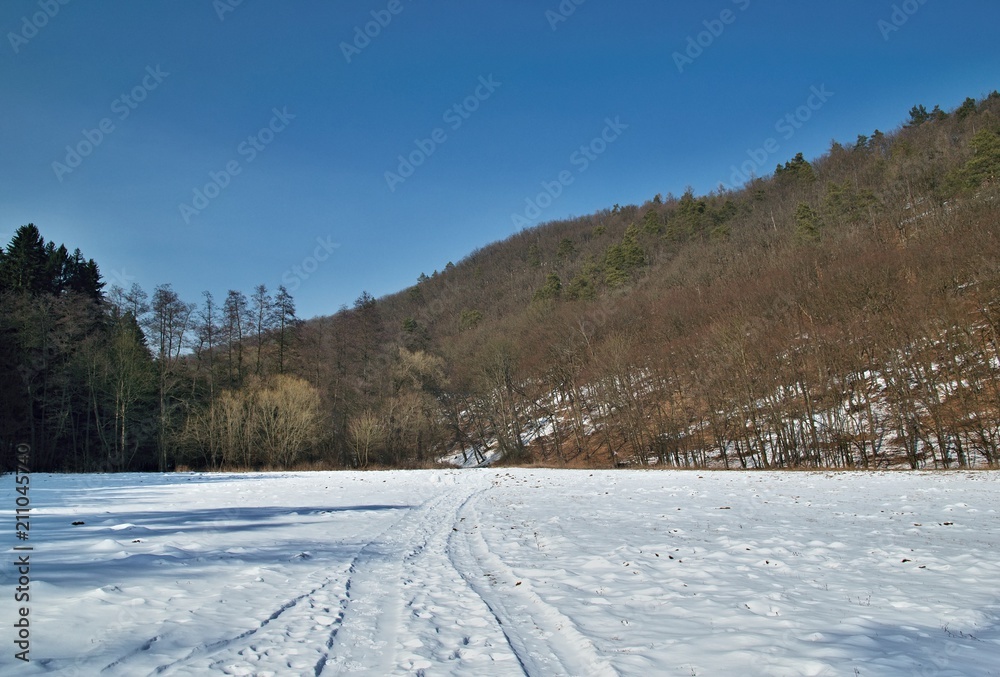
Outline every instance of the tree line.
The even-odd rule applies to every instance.
[[[169,469],[184,463],[208,468],[292,464],[299,452],[308,452],[321,433],[317,389],[289,372],[298,320],[292,296],[281,286],[273,295],[261,284],[249,296],[231,289],[221,304],[207,291],[199,305],[182,300],[169,284],[156,287],[150,295],[137,285],[105,291],[97,263],[44,239],[35,224],[19,227],[6,249],[0,249],[0,370],[5,386],[0,396],[0,438],[7,466],[18,443],[31,445],[35,470],[106,471]]]
[[[401,437],[397,408],[401,384],[391,376],[417,354],[441,365],[420,383],[407,382],[404,393],[431,397],[437,408],[422,436],[477,461],[496,451],[513,463],[751,468],[828,467],[966,467],[997,464],[1000,438],[999,357],[997,353],[997,178],[1000,173],[1000,95],[995,93],[947,112],[915,105],[905,125],[888,132],[876,130],[849,143],[831,142],[829,152],[809,162],[801,153],[736,190],[660,195],[641,205],[619,205],[586,217],[545,224],[479,250],[457,264],[367,308],[358,307],[303,329],[330,364],[344,365],[336,376],[346,463],[357,421],[364,419],[364,458],[386,464],[427,462],[425,448]],[[355,370],[357,345],[366,345],[363,370]]]
[[[197,304],[182,299],[168,286],[104,290],[97,264],[48,241],[31,225],[20,228],[0,257],[0,373],[8,386],[0,397],[0,440],[8,463],[18,442],[31,443],[39,470],[425,466],[449,451],[476,461],[498,453],[506,462],[560,465],[761,468],[826,467],[968,467],[1000,464],[1000,234],[996,229],[1000,204],[1000,93],[947,110],[915,106],[899,129],[859,136],[810,161],[800,153],[741,187],[696,195],[692,189],[526,230],[480,250],[394,295],[377,300],[366,293],[332,316],[300,321],[287,290],[230,291],[220,303],[207,291]]]

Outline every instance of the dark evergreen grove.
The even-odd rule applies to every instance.
[[[168,284],[152,290],[105,288],[96,262],[46,240],[34,225],[22,226],[0,254],[0,444],[8,468],[18,442],[32,445],[35,470],[166,470],[178,467],[231,468],[423,466],[451,450],[476,458],[498,450],[508,462],[557,465],[764,468],[817,467],[996,467],[1000,457],[1000,97],[995,93],[947,112],[916,105],[900,129],[860,136],[811,161],[798,154],[779,164],[774,175],[704,195],[668,195],[526,230],[419,279],[413,287],[378,300],[362,292],[354,306],[302,323],[285,288],[182,300]]]
[[[210,438],[205,447],[187,432],[203,409],[212,407],[227,391],[251,391],[259,398],[271,395],[269,414],[282,417],[284,423],[245,435],[257,454],[239,459],[249,465],[275,461],[257,456],[290,439],[293,447],[303,443],[303,431],[290,430],[301,382],[282,378],[291,350],[291,335],[298,323],[292,298],[282,286],[273,296],[260,285],[249,299],[239,291],[230,291],[222,307],[207,292],[201,309],[180,299],[168,284],[157,287],[151,296],[138,287],[106,290],[96,262],[45,240],[34,224],[19,227],[8,246],[0,251],[0,376],[4,385],[0,397],[0,434],[5,468],[11,467],[17,444],[30,445],[33,470],[81,471],[166,470],[186,461],[218,468],[224,459],[210,456],[218,441]],[[304,432],[308,444],[317,430],[317,420],[310,420]]]

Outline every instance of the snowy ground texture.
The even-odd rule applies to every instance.
[[[13,638],[15,576],[9,551],[0,577],[3,599],[1,674],[120,675],[575,675],[778,675],[1000,675],[1000,473],[930,474],[600,472],[485,469],[413,472],[34,476],[32,480],[31,664],[16,662]],[[13,477],[0,477],[2,508],[14,506]]]

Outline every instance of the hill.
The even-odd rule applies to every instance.
[[[619,205],[586,217],[544,224],[483,248],[399,293],[377,301],[364,295],[351,310],[303,326],[299,368],[327,396],[343,461],[388,464],[426,463],[445,449],[474,463],[495,454],[512,463],[758,467],[946,467],[996,463],[1000,433],[998,377],[997,177],[1000,166],[1000,95],[968,101],[950,113],[914,106],[907,124],[892,132],[859,136],[853,144],[833,142],[827,154],[808,162],[801,154],[779,165],[773,175],[706,195],[656,196],[643,205]]]
[[[994,466],[1000,461],[1000,185],[1000,93],[946,111],[915,106],[902,127],[831,144],[827,154],[810,160],[799,154],[779,164],[773,174],[706,194],[656,195],[642,205],[617,205],[589,216],[544,224],[482,248],[398,293],[378,300],[363,293],[351,309],[302,323],[286,290],[229,291],[221,304],[208,292],[200,305],[181,300],[170,286],[104,290],[96,262],[45,241],[35,226],[23,226],[0,257],[0,375],[9,385],[0,396],[0,445],[8,468],[20,443],[31,447],[35,469],[95,470],[207,468],[428,466],[445,459],[465,466],[491,462],[579,467],[642,466],[746,468],[936,468]]]

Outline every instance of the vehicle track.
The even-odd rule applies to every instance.
[[[591,641],[580,632],[570,619],[545,602],[532,590],[530,582],[521,580],[489,547],[480,530],[481,519],[476,507],[478,496],[474,494],[468,497],[457,510],[460,527],[450,536],[448,550],[452,564],[490,609],[515,654],[523,672],[530,677],[581,676],[592,677],[614,676],[619,674],[599,652]]]
[[[320,584],[282,604],[258,625],[235,636],[195,647],[180,659],[158,666],[150,675],[189,674],[191,670],[237,675],[257,674],[280,662],[280,668],[293,674],[318,675],[330,668],[331,655],[336,654],[339,663],[376,674],[391,657],[394,635],[392,623],[394,605],[384,601],[392,598],[392,589],[379,590],[382,581],[399,581],[391,570],[399,549],[405,550],[406,536],[415,530],[411,525],[425,522],[427,513],[443,503],[449,502],[451,493],[444,492],[409,510],[375,538],[358,549],[349,565],[341,565],[335,573],[327,569],[314,572],[310,576],[323,578]],[[113,674],[135,674],[126,665],[161,638],[155,637],[104,668],[103,672]],[[346,620],[349,626],[364,626],[357,631],[348,629],[343,642],[338,638]],[[371,615],[373,623],[359,623],[358,619]],[[334,647],[345,647],[341,653]],[[364,648],[377,650],[365,652]]]
[[[280,651],[287,668],[299,670],[315,664],[316,656],[322,652],[321,647],[310,647],[309,638],[316,635],[318,630],[337,626],[343,617],[345,602],[345,578],[343,574],[331,576],[327,569],[324,582],[305,593],[288,600],[255,627],[232,637],[197,646],[180,659],[158,666],[150,675],[167,675],[195,670],[225,674],[253,674],[255,665],[270,658]],[[120,659],[106,668],[118,667],[124,661]],[[132,652],[127,658],[139,652]]]
[[[358,548],[350,564],[342,561],[335,572],[324,568],[309,575],[316,582],[304,593],[288,599],[254,627],[231,637],[194,647],[179,659],[157,666],[150,675],[206,673],[236,675],[274,674],[319,675],[466,674],[591,677],[617,674],[589,640],[578,631],[571,621],[536,595],[527,581],[522,582],[489,548],[480,531],[481,516],[476,507],[479,497],[490,488],[489,475],[469,470],[456,477],[457,482],[401,516],[375,538]],[[105,674],[136,674],[130,663],[165,638],[157,636],[103,668]]]
[[[441,508],[454,501],[456,493],[463,491],[456,487],[436,496],[408,513],[360,551],[351,564],[345,592],[343,617],[329,635],[325,652],[315,666],[315,675],[357,673],[377,675],[388,675],[395,668],[396,642],[403,609],[402,579],[404,561],[418,555],[425,547],[427,533],[439,515]]]
[[[326,656],[316,666],[315,674],[353,674],[386,675],[396,672],[410,673],[422,670],[420,660],[414,661],[398,655],[408,649],[399,639],[401,627],[413,620],[404,616],[405,609],[412,608],[414,586],[423,586],[428,569],[426,565],[434,540],[452,528],[456,505],[465,501],[471,494],[481,490],[481,486],[463,482],[427,502],[396,523],[379,538],[366,545],[352,564],[346,593],[347,601],[343,621],[331,636]]]

